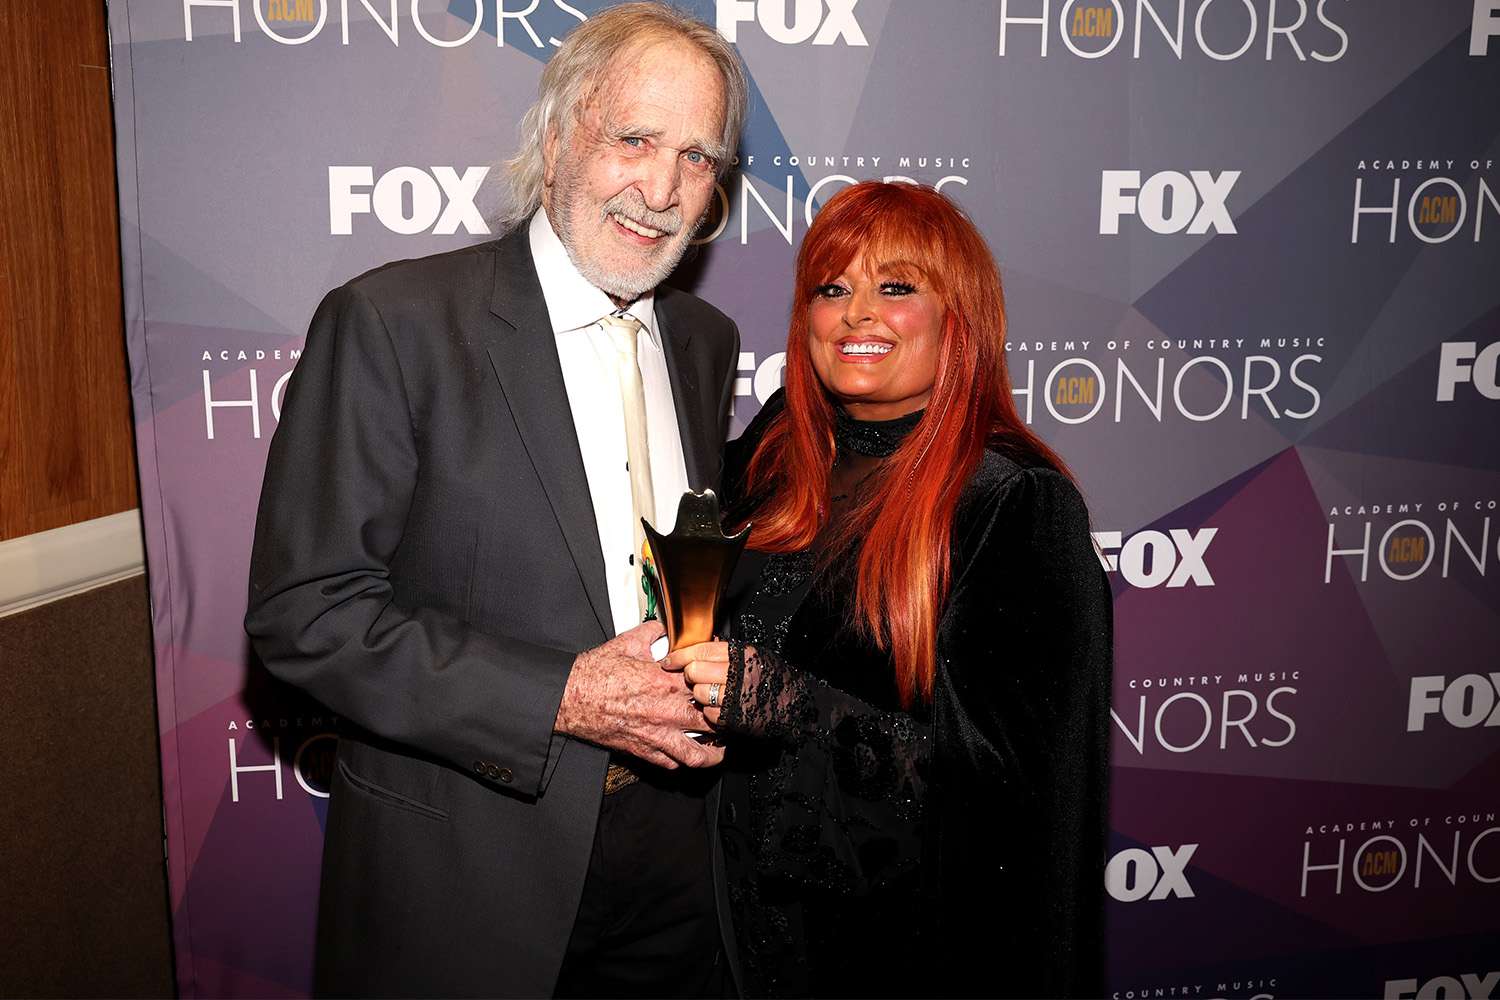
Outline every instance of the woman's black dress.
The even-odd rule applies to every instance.
[[[1102,991],[1102,908],[1111,650],[1111,595],[1090,539],[1086,508],[1070,480],[1050,469],[1020,466],[992,448],[964,492],[956,516],[950,591],[939,625],[938,669],[931,703],[906,710],[899,703],[891,658],[852,626],[852,551],[818,571],[822,537],[800,554],[746,552],[726,597],[731,663],[722,723],[731,735],[720,820],[743,989],[747,996],[1088,996]],[[831,518],[838,518],[920,415],[881,423],[856,422],[839,414]],[[747,503],[738,485],[758,440],[784,407],[778,393],[726,453],[724,485],[730,512]]]

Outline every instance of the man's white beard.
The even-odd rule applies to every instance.
[[[643,267],[629,270],[613,270],[581,247],[573,228],[574,203],[581,186],[575,172],[573,158],[563,155],[557,161],[552,190],[552,205],[547,217],[574,265],[585,279],[609,295],[622,301],[631,301],[653,289],[668,277],[682,259],[701,220],[681,225],[677,233],[663,239],[672,241],[661,247],[653,261]]]

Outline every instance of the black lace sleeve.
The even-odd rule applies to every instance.
[[[809,689],[811,680],[791,669],[784,660],[768,651],[764,654],[740,640],[732,638],[729,642],[729,664],[720,725],[730,731],[769,739],[788,739],[816,723],[816,712]]]
[[[882,710],[801,670],[776,653],[732,640],[721,728],[781,744],[783,750],[774,780],[780,800],[769,828],[761,833],[760,871],[836,893],[856,893],[912,871],[918,863],[922,847],[917,830],[926,793],[926,772],[931,753],[931,727],[900,711]]]

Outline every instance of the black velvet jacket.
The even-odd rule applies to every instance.
[[[1070,481],[1052,469],[1023,467],[991,449],[968,485],[956,514],[951,589],[938,626],[938,669],[931,703],[903,710],[896,695],[891,659],[853,629],[847,558],[815,576],[812,554],[747,554],[730,592],[726,630],[734,641],[723,723],[731,733],[721,824],[746,995],[1092,996],[1102,993],[1103,872],[1107,815],[1107,734],[1111,660],[1111,594],[1091,542],[1086,506]],[[784,408],[778,394],[726,453],[725,489],[730,507],[745,502],[738,483],[760,438]]]

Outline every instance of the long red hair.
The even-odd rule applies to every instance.
[[[743,495],[759,499],[746,519],[754,521],[751,545],[761,551],[799,551],[812,543],[828,517],[830,470],[835,456],[834,401],[824,389],[811,363],[809,309],[815,291],[861,257],[871,270],[917,270],[932,286],[947,308],[934,385],[923,418],[882,467],[825,551],[833,553],[858,545],[854,622],[893,657],[898,691],[905,705],[930,700],[936,673],[936,627],[950,584],[950,549],[954,515],[962,491],[989,445],[1018,461],[1066,471],[1060,459],[1023,422],[1015,407],[1005,363],[1006,318],[999,272],[983,236],[954,202],[928,186],[867,181],[841,191],[823,206],[798,250],[785,372],[785,410],[766,431],[748,466]]]

